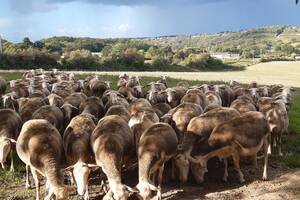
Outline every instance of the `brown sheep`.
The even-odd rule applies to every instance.
[[[87,97],[84,93],[78,92],[77,93],[73,93],[68,96],[64,99],[64,103],[66,104],[70,104],[75,107],[78,108],[79,108],[80,104],[86,100],[87,98]]]
[[[23,122],[25,122],[31,119],[32,118],[32,114],[41,107],[45,105],[46,105],[46,103],[44,99],[35,97],[36,98],[23,98],[19,99],[19,108],[20,116]]]
[[[116,115],[111,115],[103,118],[99,121],[96,127],[91,136],[91,140],[90,141],[97,165],[101,167],[103,171],[106,175],[108,179],[110,189],[103,199],[107,199],[124,200],[128,198],[130,194],[133,190],[129,187],[123,184],[121,178],[121,170],[126,158],[132,156],[134,151],[133,140],[133,135],[129,127],[125,121],[120,117]]]
[[[209,92],[205,92],[206,99],[208,103],[207,105],[217,105],[222,106],[222,100],[220,96],[217,92],[211,91],[207,91]]]
[[[64,103],[64,102],[63,98],[57,95],[58,94],[50,93],[52,94],[48,95],[48,98],[47,96],[50,105],[53,106],[61,107]]]
[[[179,178],[182,183],[186,182],[188,178],[190,163],[188,160],[192,153],[192,151],[198,148],[206,147],[210,150],[208,146],[208,139],[211,133],[216,126],[220,124],[230,120],[241,115],[234,109],[230,108],[216,108],[198,116],[193,118],[189,123],[187,129],[183,142],[181,146],[181,151],[179,155],[177,155],[175,161],[176,167],[179,171]],[[198,183],[202,182],[201,178],[197,174],[193,172],[195,178]],[[196,152],[199,156],[199,153],[204,154],[208,152]],[[195,165],[192,162],[191,165]],[[192,154],[195,155],[195,153]]]
[[[16,143],[17,138],[18,138],[20,130],[21,130],[22,122],[20,116],[14,111],[10,109],[1,109],[0,112],[0,162],[3,169],[4,169],[4,163],[6,162],[8,154],[10,153],[11,165],[9,170],[14,171],[14,167],[12,149],[12,143]]]
[[[94,161],[92,150],[90,144],[90,137],[92,133],[96,126],[91,118],[87,116],[82,115],[78,115],[72,119],[65,131],[63,137],[63,145],[64,147],[67,166],[67,170],[71,172],[75,180],[77,187],[77,191],[79,195],[84,196],[85,200],[89,199],[88,188],[88,179],[91,169],[91,168],[95,166],[90,164],[95,162]]]
[[[1,97],[4,93],[5,94],[7,87],[7,82],[5,80],[5,78],[4,80],[1,76],[0,79],[0,95]]]
[[[68,198],[68,192],[64,185],[63,180],[63,175],[61,174],[63,153],[63,144],[61,136],[55,127],[51,125],[48,121],[41,119],[35,119],[26,122],[23,126],[20,134],[17,141],[16,147],[17,153],[19,157],[26,165],[26,173],[27,177],[26,182],[26,186],[29,185],[28,176],[28,171],[30,167],[35,183],[36,189],[36,199],[38,200],[40,195],[38,173],[46,177],[46,184],[49,191],[48,196],[44,199],[51,199],[54,195],[56,198],[56,200],[64,200]]]
[[[189,89],[186,94],[186,95],[182,97],[181,102],[182,103],[194,103],[200,105],[203,110],[208,104],[208,102],[206,98],[206,97],[203,92],[202,92],[198,89]]]
[[[136,100],[132,102],[131,102],[128,108],[128,112],[129,111],[131,115],[135,114],[135,113],[140,111],[143,108],[151,108],[152,106],[148,100],[143,98],[141,98]]]
[[[255,106],[250,99],[246,98],[239,98],[235,100],[234,100],[230,106],[230,107],[235,109],[242,114],[248,112],[253,111],[257,111],[256,107]],[[241,95],[240,97],[242,97]]]
[[[100,80],[99,80],[95,78],[96,79],[92,79],[89,84],[89,88],[92,94],[92,95],[102,97],[102,96],[105,91],[110,89],[110,84],[107,82]]]
[[[136,187],[139,190],[138,195],[142,197],[142,199],[147,200],[151,198],[151,191],[157,191],[157,198],[161,200],[161,187],[163,175],[164,167],[165,163],[169,160],[176,154],[178,142],[177,137],[175,132],[171,126],[165,123],[155,123],[143,133],[139,141],[138,150],[139,179],[139,182]],[[153,182],[155,185],[155,177],[157,177],[157,186],[153,185]]]
[[[288,132],[289,121],[288,114],[286,109],[285,104],[282,100],[278,100],[276,101],[271,103],[272,108],[269,109],[265,114],[266,117],[270,126],[271,134],[271,148],[272,152],[274,152],[276,146],[277,153],[281,156],[283,155],[281,149],[282,143],[281,139],[283,134]]]
[[[238,172],[240,181],[242,184],[245,180],[239,164],[240,160],[240,157],[252,157],[255,167],[257,167],[257,154],[263,146],[264,155],[263,180],[267,179],[268,148],[269,146],[268,141],[268,137],[270,134],[270,129],[267,121],[263,114],[259,112],[252,111],[244,114],[240,116],[221,124],[217,125],[212,132],[208,140],[209,145],[217,149],[212,151],[204,156],[196,156],[196,159],[190,157],[190,161],[198,164],[199,168],[198,167],[199,174],[205,175],[204,174],[207,170],[206,163],[209,158],[216,156],[220,158],[227,158],[231,156],[233,159],[235,167]],[[227,179],[228,172],[227,171],[227,162],[225,162],[225,174],[223,179]],[[199,171],[204,171],[202,173]]]
[[[58,131],[62,134],[64,130],[64,117],[63,113],[59,108],[55,106],[46,105],[41,107],[32,114],[32,119],[44,119],[51,123],[54,127],[56,127]]]
[[[105,116],[113,115],[117,115],[121,117],[121,118],[128,123],[130,119],[131,116],[129,112],[125,106],[121,105],[114,105],[110,107],[106,113]]]
[[[141,123],[142,117],[143,116],[145,116],[154,123],[159,122],[159,118],[155,112],[152,108],[144,107],[146,108],[142,108],[138,111],[133,114],[132,114],[131,118],[128,123],[129,127],[131,127],[135,125],[136,124]]]
[[[159,103],[152,106],[152,107],[154,111],[155,111],[159,118],[160,118],[166,114],[172,109],[170,105],[166,103]]]
[[[91,96],[93,97],[89,97],[82,102],[79,107],[79,112],[82,113],[87,113],[92,115],[96,120],[97,121],[103,117],[105,113],[104,108],[104,106],[101,99],[97,98],[99,97]]]
[[[165,91],[167,95],[167,101],[170,105],[173,108],[179,105],[183,96],[184,96],[187,90],[186,88],[180,87],[175,87],[173,88],[167,88]]]
[[[189,123],[192,118],[200,115],[203,111],[200,105],[195,104],[191,103],[183,103],[178,106],[172,116],[172,120],[173,124],[172,126],[175,130],[177,134],[179,142],[180,143],[181,143],[185,132],[186,132],[186,129]]]

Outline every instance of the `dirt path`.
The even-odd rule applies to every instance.
[[[223,168],[221,164],[216,165],[213,161],[213,167],[209,167],[209,172],[205,178],[205,182],[199,185],[196,184],[192,181],[182,186],[169,180],[163,186],[163,199],[174,200],[203,200],[230,200],[234,199],[257,200],[293,200],[300,199],[300,169],[290,168],[283,164],[282,163],[271,160],[268,170],[269,174],[269,181],[261,181],[262,169],[262,160],[259,160],[259,167],[257,171],[253,170],[252,166],[247,164],[242,164],[242,171],[244,172],[246,183],[242,185],[238,183],[238,175],[233,169],[232,165],[229,166],[229,173],[228,182],[224,183],[221,179],[223,171]],[[0,193],[0,199],[19,200],[35,199],[35,188],[26,191],[24,175],[21,173],[22,178],[18,181],[2,183],[0,184],[3,190]],[[90,182],[90,194],[91,200],[98,200],[102,199],[99,186],[100,181],[93,178]],[[124,178],[126,182],[129,181],[131,185],[135,185],[137,181],[132,178],[138,175],[127,174]],[[81,198],[77,196],[74,187],[70,186],[70,199],[74,200],[81,199]],[[46,194],[45,187],[43,184],[41,195],[42,199]],[[165,174],[165,180],[169,177],[168,169]]]

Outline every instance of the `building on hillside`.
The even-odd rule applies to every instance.
[[[215,58],[222,59],[220,60],[229,59],[240,59],[240,55],[236,53],[224,52],[216,52],[214,53],[210,53],[211,56]]]

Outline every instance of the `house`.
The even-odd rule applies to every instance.
[[[224,52],[217,52],[213,53],[210,53],[211,57],[217,58],[222,60],[227,59],[240,59],[240,55],[236,53]]]

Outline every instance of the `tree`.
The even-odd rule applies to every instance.
[[[20,45],[22,47],[20,48],[25,48],[26,49],[33,46],[33,44],[30,40],[29,37],[25,37]]]
[[[45,47],[45,44],[44,43],[40,41],[37,41],[33,43],[33,47],[36,48],[41,49]]]

